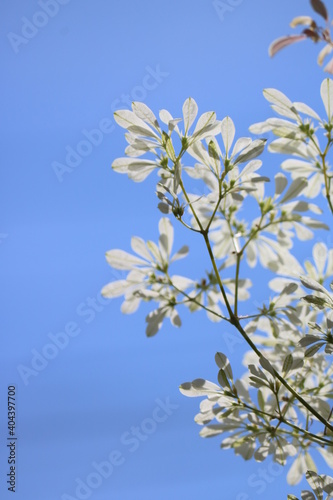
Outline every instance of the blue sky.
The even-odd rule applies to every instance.
[[[167,323],[154,339],[146,339],[144,318],[149,308],[142,307],[133,317],[120,314],[120,300],[101,300],[100,291],[105,284],[124,275],[112,272],[105,261],[104,253],[111,248],[129,249],[132,234],[155,240],[160,213],[156,210],[155,179],[137,185],[110,170],[111,160],[123,155],[125,146],[124,131],[113,122],[113,110],[131,100],[142,100],[156,112],[164,107],[179,116],[183,101],[190,95],[198,102],[200,112],[215,109],[220,119],[229,114],[234,120],[238,136],[246,135],[250,124],[270,116],[270,110],[261,93],[264,87],[275,87],[285,92],[293,100],[304,101],[322,113],[319,89],[324,74],[314,61],[319,50],[308,43],[289,48],[271,60],[266,50],[273,39],[288,32],[288,24],[293,16],[311,13],[307,1],[225,0],[228,9],[219,16],[212,1],[184,0],[177,2],[82,0],[22,1],[2,2],[0,48],[3,67],[1,113],[2,163],[0,243],[2,286],[0,417],[3,443],[6,436],[6,387],[13,383],[17,389],[17,500],[64,500],[64,495],[81,498],[74,493],[80,481],[96,480],[96,471],[103,461],[114,460],[114,465],[97,488],[79,492],[94,500],[199,499],[210,494],[227,500],[278,499],[295,490],[285,485],[286,471],[267,463],[245,462],[230,451],[219,450],[219,439],[203,440],[198,435],[200,429],[193,421],[200,400],[181,397],[178,384],[199,377],[215,380],[214,354],[219,349],[231,357],[234,365],[240,364],[245,346],[238,340],[231,350],[221,334],[230,327],[208,323],[204,314],[182,314],[184,327],[177,331]],[[35,373],[22,376],[22,366],[30,367],[43,349],[66,330],[67,345],[48,351],[51,359]],[[189,274],[198,263],[209,266],[196,239],[190,236],[191,255],[184,267]],[[279,157],[267,158],[266,173],[277,172]],[[189,236],[177,228],[174,246],[180,248]],[[0,447],[1,470],[7,471],[7,449]],[[1,498],[12,498],[2,477],[0,486]],[[248,306],[253,309],[266,295],[254,294]],[[256,276],[257,285],[268,282],[264,272]],[[139,425],[142,437],[133,437]]]

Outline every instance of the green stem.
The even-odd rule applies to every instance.
[[[236,268],[235,287],[235,294],[234,313],[237,318],[238,316],[238,295],[239,281],[240,263],[242,256],[241,252],[237,253]]]
[[[182,190],[184,196],[186,200],[197,223],[200,230],[197,230],[197,232],[203,233],[204,231],[203,227],[194,209],[186,191],[183,183],[181,179],[180,180],[180,184],[179,184]]]
[[[308,403],[297,393],[279,373],[272,367],[274,376],[278,379],[285,388],[313,415],[329,429],[333,432],[333,426],[328,422]],[[264,361],[269,362],[261,353],[259,350],[249,337],[245,331],[240,324],[237,318],[233,316],[233,321],[231,321],[237,329],[248,344],[257,355],[260,358]]]
[[[230,318],[230,323],[234,325],[247,343],[257,355],[259,359],[270,363],[261,353],[242,327],[237,317],[233,312],[230,305],[221,279],[215,260],[208,236],[208,231],[204,229],[190,201],[181,178],[180,181],[180,186],[183,192],[185,198],[200,229],[200,231],[204,238],[218,284]],[[328,428],[333,433],[333,426],[328,422],[308,403],[299,395],[277,371],[272,367],[272,371],[274,375],[289,392],[314,416]],[[257,232],[261,229],[260,225],[263,219],[264,215],[262,215]],[[177,162],[183,154],[183,149],[176,160]],[[242,253],[248,243],[248,242],[243,246]]]
[[[219,195],[218,200],[215,207],[213,212],[207,225],[205,231],[208,233],[210,226],[214,219],[215,215],[217,211],[223,196],[222,195],[221,181],[219,179]]]
[[[189,300],[188,301],[188,302],[192,302],[208,312],[215,315],[221,319],[230,322],[230,319],[214,311],[207,307],[196,299],[196,297],[192,297],[182,290],[175,286],[170,278],[169,277],[170,284],[174,289],[180,293]]]
[[[332,214],[333,214],[333,207],[330,195],[330,180],[327,174],[326,158],[326,154],[325,153],[321,155],[323,170],[325,184],[325,188],[326,198],[330,209]]]
[[[230,305],[223,285],[215,260],[208,236],[207,232],[202,232],[206,245],[211,261],[218,284],[222,295],[230,317],[230,322],[233,323],[233,321],[234,315]]]
[[[258,358],[269,363],[267,359],[262,354],[247,334],[239,322],[238,318],[236,317],[231,308],[224,289],[216,264],[207,233],[203,231],[203,235],[212,264],[219,287],[227,308],[230,318],[230,323],[234,325],[251,348],[257,354]],[[274,375],[289,392],[313,415],[333,432],[333,426],[326,421],[316,410],[299,395],[277,371],[273,368]]]
[[[322,161],[325,189],[325,193],[328,204],[332,214],[333,214],[333,207],[330,194],[330,179],[328,176],[327,172],[326,157],[331,145],[332,138],[331,137],[331,131],[329,131],[327,137],[327,143],[324,152],[322,153],[316,142],[313,138],[314,137],[310,136],[310,139],[318,151],[320,157]]]
[[[193,228],[183,221],[181,217],[177,217],[177,218],[182,224],[183,225],[188,229],[190,229],[192,231],[199,233],[201,233],[201,231],[194,228]]]
[[[325,444],[331,446],[333,446],[333,442],[323,437],[319,436],[297,426],[297,425],[293,424],[287,420],[286,420],[284,416],[279,417],[272,415],[269,413],[246,404],[242,402],[243,406],[252,411],[260,416],[266,416],[270,418],[270,419],[274,419],[278,418],[281,423],[283,423],[296,430],[304,434],[313,440],[319,441],[318,445],[319,444]],[[283,432],[287,433],[287,431]]]

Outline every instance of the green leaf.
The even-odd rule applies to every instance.
[[[252,143],[242,151],[242,152],[237,158],[234,163],[235,165],[243,163],[253,159],[259,156],[263,151],[265,147],[266,141],[267,143],[266,139],[257,139],[253,141],[252,142]]]
[[[253,376],[251,376],[249,377],[250,381],[250,385],[251,385],[257,388],[264,387],[269,387],[269,384],[261,379],[261,378]]]
[[[259,389],[257,394],[257,398],[259,407],[262,411],[265,409],[265,399],[261,390]]]
[[[305,276],[300,276],[300,280],[301,282],[306,288],[320,292],[326,295],[331,299],[331,297],[328,291],[319,283],[315,280],[309,277]]]
[[[273,376],[275,377],[275,374],[274,369],[270,363],[265,357],[261,356],[260,355],[259,361],[262,367],[267,371]]]
[[[167,154],[170,159],[174,162],[176,161],[176,156],[172,142],[171,138],[164,132],[163,131],[162,135],[165,149]]]
[[[323,500],[323,490],[324,482],[322,478],[314,471],[310,470],[308,470],[305,475],[308,482],[311,487],[319,500]]]
[[[283,289],[281,293],[281,295],[284,294],[289,295],[293,293],[298,289],[298,285],[295,283],[288,283]]]
[[[283,364],[282,370],[285,375],[289,372],[292,367],[293,363],[293,358],[292,354],[288,354],[285,358]]]
[[[304,356],[307,357],[311,357],[315,355],[325,343],[325,342],[320,343],[320,342],[314,345],[313,345],[307,349],[306,350]]]
[[[327,306],[329,305],[327,301],[326,300],[315,296],[310,295],[306,295],[308,296],[303,297],[303,301],[304,299],[308,304],[312,304],[315,308],[316,307],[320,309],[324,309]]]
[[[180,185],[182,170],[182,166],[180,160],[176,162],[174,168],[173,191],[177,193],[179,185]]]
[[[287,177],[283,174],[281,173],[279,173],[275,175],[275,195],[277,196],[281,194],[284,190],[286,187],[288,183]]]
[[[301,494],[301,500],[316,500],[316,499],[313,493],[307,490],[303,490]]]
[[[231,386],[227,376],[224,370],[222,369],[220,369],[218,373],[218,381],[222,388],[229,387],[227,388],[231,389]]]
[[[220,369],[224,370],[229,379],[233,380],[233,375],[229,360],[228,359],[223,353],[219,352],[217,352],[215,356],[215,361],[217,365]]]
[[[216,175],[220,176],[220,158],[219,153],[217,149],[216,145],[213,140],[211,140],[208,145],[208,153],[210,158],[211,158],[214,165],[214,167]]]
[[[296,178],[291,184],[289,188],[283,198],[280,200],[280,204],[281,204],[293,199],[299,195],[304,189],[308,184],[307,180],[302,178]]]
[[[309,334],[308,334],[299,341],[298,344],[302,347],[306,347],[317,342],[321,340],[321,337]]]

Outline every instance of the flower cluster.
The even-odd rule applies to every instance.
[[[230,116],[219,121],[212,110],[198,117],[198,107],[193,98],[188,98],[182,106],[182,118],[175,118],[166,110],[160,111],[158,117],[143,103],[133,102],[132,109],[115,112],[116,122],[126,130],[126,157],[116,159],[111,167],[136,182],[144,181],[154,170],[158,177],[156,192],[159,210],[203,238],[210,268],[201,279],[170,274],[172,262],[187,256],[187,246],[172,254],[174,230],[169,218],[160,218],[158,244],[135,237],[130,241],[134,255],[121,250],[110,250],[105,256],[112,267],[129,272],[125,278],[106,285],[101,294],[110,298],[125,296],[121,309],[125,313],[135,312],[142,301],[156,304],[146,318],[148,336],[156,335],[166,317],[174,327],[182,326],[178,312],[181,304],[192,312],[205,310],[209,319],[215,322],[225,320],[235,327],[252,348],[242,359],[247,371],[240,379],[234,380],[229,360],[223,353],[217,353],[218,384],[199,379],[181,385],[180,391],[187,396],[204,396],[196,422],[204,427],[200,434],[205,437],[222,435],[222,448],[231,448],[245,459],[265,460],[270,454],[277,463],[285,464],[288,457],[295,457],[286,479],[295,485],[308,469],[315,471],[312,453],[317,450],[329,465],[333,466],[331,410],[333,365],[327,357],[333,353],[333,298],[324,285],[333,275],[333,250],[318,242],[313,246],[312,259],[301,264],[293,253],[295,238],[302,242],[313,238],[315,229],[329,229],[318,217],[323,211],[311,200],[324,193],[333,214],[331,172],[327,156],[333,143],[333,80],[324,79],[320,91],[327,116],[324,120],[306,104],[292,101],[277,89],[265,89],[264,95],[279,116],[250,126],[250,132],[261,135],[271,131],[275,136],[267,151],[289,156],[281,165],[285,173],[277,173],[272,180],[261,173],[262,163],[258,158],[265,149],[266,139],[236,138],[235,126]],[[253,268],[259,264],[276,275],[268,284],[273,294],[254,315],[239,315],[238,303],[250,297],[251,280],[243,277],[244,265]],[[323,15],[322,2],[312,1],[316,11]],[[326,143],[321,147],[320,130]]]
[[[245,376],[238,380],[234,380],[229,360],[224,354],[219,352],[214,358],[219,369],[218,376],[218,385],[212,382],[200,379],[184,383],[180,386],[180,392],[189,397],[207,397],[200,403],[200,412],[195,418],[196,422],[204,427],[200,433],[202,437],[223,436],[221,447],[225,449],[229,448],[233,449],[236,455],[240,455],[246,460],[253,458],[260,462],[271,456],[275,462],[285,466],[287,457],[295,457],[288,473],[287,479],[290,484],[296,484],[301,480],[302,476],[308,468],[316,468],[311,453],[315,450],[321,454],[329,465],[333,464],[332,447],[329,453],[320,446],[324,433],[317,433],[317,442],[311,442],[308,437],[312,435],[303,424],[302,415],[294,401],[282,390],[274,376],[270,373],[271,369],[266,363],[262,363],[267,369],[261,369],[253,364],[249,364],[249,376]],[[323,408],[326,402],[319,397]],[[256,390],[253,395],[253,386]]]
[[[332,172],[326,158],[328,152],[332,144],[333,112],[333,80],[325,79],[321,85],[320,93],[327,115],[327,119],[321,119],[317,113],[305,103],[293,102],[281,92],[275,89],[264,89],[264,96],[271,104],[272,109],[283,118],[269,118],[264,122],[256,123],[249,128],[252,133],[261,134],[270,131],[278,138],[271,142],[268,148],[270,152],[293,156],[282,162],[281,169],[291,173],[292,179],[307,179],[307,186],[302,193],[308,198],[315,198],[323,190],[324,197],[331,196],[331,182]],[[318,130],[324,130],[326,143],[322,149],[317,135]]]
[[[138,255],[133,255],[121,250],[111,250],[106,253],[106,259],[111,266],[116,269],[129,271],[125,280],[118,280],[110,283],[102,289],[102,295],[109,298],[113,298],[124,295],[125,299],[121,308],[122,312],[127,314],[135,312],[140,304],[141,300],[153,300],[159,302],[159,307],[150,313],[146,319],[148,325],[146,331],[148,336],[154,335],[160,328],[165,317],[169,317],[173,326],[181,326],[181,321],[175,308],[179,293],[175,288],[187,289],[193,282],[180,276],[169,276],[169,268],[171,263],[186,256],[188,252],[188,246],[183,247],[171,257],[174,232],[170,221],[163,217],[159,223],[159,230],[160,234],[158,246],[152,241],[144,242],[140,237],[133,237],[131,241],[132,250]]]

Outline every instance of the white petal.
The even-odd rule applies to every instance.
[[[131,296],[124,301],[121,306],[121,312],[124,314],[131,314],[137,311],[138,308],[140,304],[141,300],[139,297]]]
[[[206,112],[199,118],[192,136],[192,141],[195,140],[202,139],[209,135],[217,135],[220,131],[220,122],[216,120],[216,116],[215,112]]]
[[[329,121],[330,121],[332,116],[333,110],[333,80],[329,78],[327,78],[322,82],[320,91],[321,95]]]
[[[297,140],[290,139],[284,138],[280,138],[275,140],[269,145],[268,150],[271,152],[285,154],[290,154],[300,156],[304,158],[308,158],[307,149],[305,145],[301,142]]]
[[[158,135],[141,119],[133,112],[125,109],[126,110],[119,110],[114,113],[114,118],[118,125],[131,131],[136,129],[137,126],[141,131],[141,135],[146,135],[150,137],[153,137],[158,139]]]
[[[263,151],[265,146],[266,140],[264,139],[256,139],[246,148],[242,151],[235,161],[235,164],[239,163],[243,163],[253,159],[254,158],[258,157]]]
[[[234,139],[235,133],[235,127],[233,122],[231,118],[227,116],[222,121],[221,125],[221,129],[222,137],[226,153],[228,155],[231,146]]]
[[[148,106],[142,102],[133,102],[132,105],[133,112],[135,113],[137,117],[148,123],[153,127],[158,130],[159,130],[159,125],[157,120],[154,114]]]
[[[314,260],[320,276],[323,276],[325,264],[327,259],[328,251],[327,247],[324,243],[320,242],[315,244],[312,252]]]
[[[170,314],[170,320],[173,326],[178,327],[180,327],[182,323],[181,324],[181,320],[176,310],[174,309],[173,308]]]
[[[167,260],[169,260],[173,244],[174,230],[172,225],[169,219],[164,217],[160,219],[159,224],[159,229],[160,235],[159,242],[161,251],[164,255]]]
[[[243,137],[237,140],[232,151],[231,157],[233,157],[239,153],[241,151],[250,145],[252,141],[251,138]]]
[[[174,254],[170,261],[171,262],[181,259],[186,257],[189,251],[189,247],[185,245],[179,250],[179,251]]]
[[[281,167],[285,170],[291,172],[292,176],[296,171],[297,175],[292,178],[302,175],[307,177],[310,173],[317,172],[317,168],[309,162],[292,158],[286,160],[282,162]]]
[[[257,262],[257,257],[256,246],[252,243],[253,242],[249,243],[246,249],[246,257],[249,267],[253,268],[256,266]]]
[[[308,178],[308,185],[305,189],[303,193],[305,197],[312,199],[317,197],[318,196],[323,185],[323,177],[321,173],[318,173]]]
[[[279,106],[286,107],[290,109],[292,106],[292,102],[280,91],[272,88],[268,88],[263,91],[264,97],[271,103]]]
[[[188,288],[192,286],[195,282],[192,280],[183,276],[173,275],[171,278],[171,280],[175,287],[179,289],[180,290],[184,291]]]
[[[147,262],[122,250],[116,250],[111,250],[106,253],[106,260],[113,268],[118,269],[125,270],[129,270],[136,266],[140,266],[147,265]]]
[[[159,117],[162,122],[168,125],[169,121],[173,120],[173,118],[169,111],[162,109],[159,113]]]
[[[272,130],[272,126],[268,121],[262,122],[260,122],[253,124],[249,127],[249,131],[254,134],[260,134],[268,132],[271,130]]]
[[[141,182],[145,180],[151,172],[157,168],[157,166],[155,165],[149,165],[143,166],[139,169],[135,166],[130,165],[128,173],[128,177],[134,181],[135,182]]]
[[[146,318],[146,322],[148,323],[146,329],[146,335],[149,337],[153,336],[158,332],[162,325],[162,324],[167,312],[167,308],[160,308],[155,310],[148,314]]]
[[[305,241],[309,240],[313,238],[313,232],[307,228],[303,225],[298,223],[295,223],[294,228],[295,226],[295,230],[297,237],[300,241]]]
[[[284,190],[288,183],[287,177],[283,175],[285,174],[279,173],[275,175],[275,195],[280,195]]]
[[[196,379],[191,382],[187,382],[180,385],[179,389],[182,394],[189,397],[195,397],[213,394],[221,394],[221,387],[209,381],[202,379]]]
[[[131,242],[131,246],[133,251],[135,252],[141,257],[149,262],[153,259],[151,255],[147,249],[146,245],[143,239],[139,237],[132,237]]]
[[[310,107],[304,103],[300,102],[294,102],[293,105],[298,112],[305,114],[314,118],[318,120],[320,120],[320,118],[318,114]]]
[[[188,132],[196,117],[198,112],[198,108],[197,104],[193,98],[188,98],[184,103],[182,108],[184,121],[185,130],[185,134],[187,137]]]
[[[295,460],[292,465],[288,472],[287,476],[287,480],[288,484],[294,485],[298,484],[301,480],[304,473],[306,472],[307,468],[303,454],[300,454]]]
[[[291,184],[285,195],[283,197],[278,203],[282,204],[297,197],[304,189],[307,185],[307,181],[306,180],[301,178],[296,178]]]
[[[133,284],[129,283],[125,280],[119,280],[112,282],[103,287],[102,291],[101,289],[101,294],[105,297],[109,298],[113,298],[118,297],[125,294],[128,290],[133,288]]]

